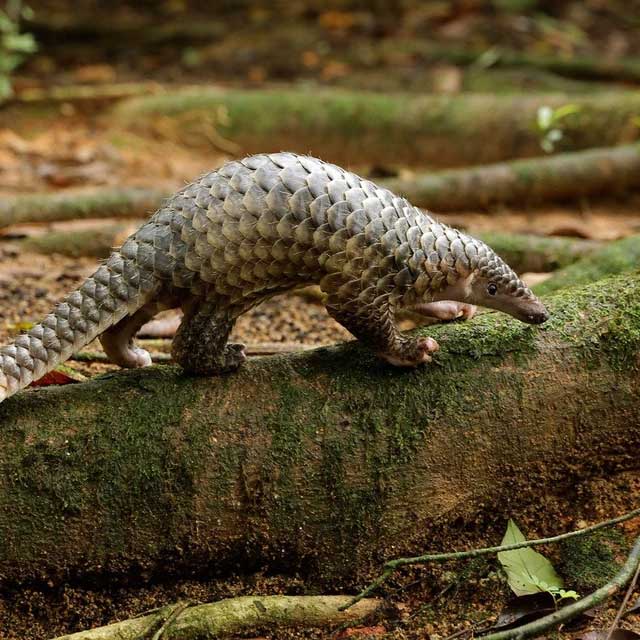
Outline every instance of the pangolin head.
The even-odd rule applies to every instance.
[[[422,243],[426,258],[424,265],[425,273],[438,267],[444,276],[441,286],[433,294],[433,300],[451,300],[470,303],[498,310],[507,313],[524,322],[532,324],[540,324],[548,320],[549,314],[544,305],[509,266],[486,243],[453,229],[435,224],[429,234],[422,235]],[[436,263],[436,255],[440,258]]]

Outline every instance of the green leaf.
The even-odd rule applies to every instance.
[[[556,108],[553,113],[553,121],[555,122],[568,116],[580,112],[580,106],[573,104],[568,104],[563,106]]]
[[[577,592],[573,590],[568,590],[561,589],[557,590],[551,591],[551,593],[556,600],[558,602],[564,599],[568,599],[579,600],[580,596]]]
[[[507,575],[508,584],[517,596],[521,596],[546,591],[552,593],[563,588],[562,580],[558,575],[549,560],[531,548],[524,548],[510,551],[498,552],[498,559]],[[507,529],[501,544],[504,545],[520,543],[526,540],[524,536],[515,523],[510,518]]]

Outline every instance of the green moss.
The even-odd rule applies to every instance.
[[[563,542],[560,549],[561,563],[559,567],[568,588],[576,590],[582,595],[596,590],[608,582],[619,570],[621,565],[615,559],[617,554],[626,555],[627,550],[623,536],[617,530],[604,530],[588,535],[569,539]]]
[[[570,238],[566,238],[492,232],[476,234],[478,238],[485,242],[517,272],[542,272],[555,271],[573,263],[596,250],[598,245],[592,242]]]
[[[534,291],[542,296],[563,288],[593,282],[609,275],[621,274],[637,270],[640,266],[640,236],[636,235],[612,242],[578,261],[560,270],[547,280],[534,287]]]
[[[601,94],[576,98],[559,94],[539,95],[533,97],[484,95],[434,96],[329,90],[277,89],[251,91],[202,89],[169,94],[136,98],[121,103],[114,109],[113,118],[120,124],[140,130],[153,129],[155,117],[162,116],[174,119],[173,135],[186,144],[210,148],[212,128],[239,146],[243,152],[250,153],[283,149],[319,155],[330,160],[356,162],[409,163],[443,165],[466,165],[471,154],[478,163],[539,154],[540,136],[534,124],[539,106],[559,107],[570,102],[580,106],[580,123],[568,118],[563,123],[564,149],[579,149],[618,143],[622,131],[626,131],[629,122],[640,113],[640,96],[634,93]],[[488,145],[486,131],[493,132]]]

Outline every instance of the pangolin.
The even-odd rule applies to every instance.
[[[320,283],[331,316],[392,365],[413,366],[429,361],[439,345],[432,338],[405,336],[395,326],[394,313],[398,308],[411,308],[423,314],[443,319],[472,315],[476,304],[504,311],[525,322],[538,324],[548,320],[547,310],[507,264],[484,243],[439,222],[401,197],[333,164],[291,152],[255,155],[227,163],[189,184],[172,197],[89,277],[79,288],[68,295],[43,321],[0,350],[0,401],[38,379],[98,336],[110,360],[124,367],[139,367],[151,364],[150,354],[136,346],[133,338],[140,327],[162,309],[181,307],[185,314],[171,346],[174,359],[189,373],[207,375],[232,371],[245,360],[244,346],[226,342],[237,317],[268,297],[299,286]]]

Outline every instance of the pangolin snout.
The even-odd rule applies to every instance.
[[[539,310],[525,313],[522,319],[526,322],[530,324],[541,324],[545,322],[549,319],[550,315],[546,308],[543,307]]]
[[[530,324],[541,324],[545,322],[549,319],[549,313],[545,310],[537,313],[527,315],[527,319]]]

